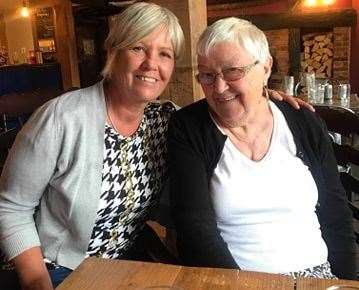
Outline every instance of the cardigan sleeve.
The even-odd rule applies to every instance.
[[[57,128],[55,122],[55,116],[56,102],[54,99],[42,107],[32,116],[19,133],[6,161],[0,180],[0,241],[1,249],[8,259],[12,259],[24,251],[32,247],[41,245],[40,243],[33,216],[34,211],[47,187],[56,168],[57,153],[59,149],[59,145],[57,141]]]
[[[168,146],[172,212],[173,216],[178,238],[177,242],[178,250],[181,259],[186,265],[231,268],[238,268],[226,244],[221,236],[217,227],[208,187],[208,175],[204,152],[199,149],[201,141],[201,133],[194,128],[186,128],[175,112],[169,124]],[[185,120],[186,126],[190,120]],[[193,137],[197,134],[198,138]]]
[[[329,254],[328,259],[331,264],[333,273],[343,279],[356,279],[356,268],[355,255],[356,257],[355,240],[351,212],[348,206],[347,197],[344,189],[341,184],[337,168],[335,157],[328,134],[324,122],[321,122],[322,126],[319,135],[319,140],[318,145],[321,168],[323,176],[323,183],[324,192],[322,200],[320,200],[319,213],[322,235],[328,247]]]

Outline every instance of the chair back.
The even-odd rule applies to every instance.
[[[335,133],[339,134],[343,137],[344,136],[347,142],[341,142],[341,144],[335,143],[333,145],[338,164],[343,165],[350,163],[354,164],[359,166],[359,152],[358,148],[355,148],[355,142],[357,141],[359,134],[359,116],[351,110],[343,107],[325,106],[315,106],[316,112],[325,122],[329,131]]]
[[[13,144],[17,134],[19,132],[19,128],[14,128],[0,133],[0,174],[3,166],[7,157],[9,151],[12,145]]]
[[[359,209],[355,204],[354,196],[358,197],[359,193],[359,176],[354,176],[351,168],[352,164],[359,166],[359,144],[354,144],[359,142],[359,116],[351,110],[343,107],[323,106],[315,106],[316,112],[326,123],[328,131],[339,134],[346,139],[346,143],[341,140],[340,144],[333,142],[333,147],[338,165],[345,167],[345,170],[340,170],[340,177],[348,198],[349,206],[352,210],[354,219],[359,220]],[[359,243],[359,233],[355,232],[357,243]]]
[[[325,121],[329,131],[333,131],[345,136],[349,137],[353,134],[359,134],[359,115],[352,110],[351,109],[339,106],[315,106],[316,113],[320,115],[321,118]]]

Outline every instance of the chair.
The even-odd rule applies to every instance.
[[[54,98],[60,94],[74,90],[79,88],[74,87],[62,92],[58,89],[37,89],[30,92],[18,93],[11,93],[0,96],[0,173],[10,148],[18,132],[30,116],[32,112],[49,100]]]
[[[9,151],[15,139],[18,132],[19,132],[19,128],[14,128],[0,133],[0,174],[3,166],[7,157]]]
[[[62,94],[76,90],[80,88],[76,87],[72,87],[65,90],[44,88],[42,89],[34,89],[34,90],[21,93],[11,93],[0,95],[0,132],[5,131],[18,126],[23,126],[23,125],[34,111],[48,101]]]
[[[329,132],[340,134],[341,138],[341,142],[337,143],[333,142],[333,147],[337,162],[341,166],[340,175],[341,181],[348,197],[349,206],[353,213],[353,217],[355,220],[359,220],[359,209],[355,204],[353,197],[354,196],[359,194],[359,181],[358,176],[353,176],[352,167],[353,164],[359,167],[359,144],[357,144],[357,148],[354,144],[359,135],[359,115],[354,113],[352,110],[343,107],[323,106],[315,106],[316,112],[325,122]],[[359,245],[359,233],[356,231],[356,241]]]
[[[153,222],[147,222],[144,227],[143,232],[144,246],[147,253],[151,258],[155,262],[170,264],[178,264],[178,260],[163,242],[160,237],[159,232],[158,234],[158,229],[160,225]]]
[[[171,212],[170,192],[170,188],[169,177],[164,182],[163,187],[161,191],[160,198],[159,202],[156,207],[153,208],[150,214],[150,219],[156,223],[161,229],[156,231],[158,232],[162,231],[163,232],[158,234],[160,235],[166,248],[174,259],[177,264],[181,264],[180,258],[178,253],[177,244],[177,234]]]
[[[12,117],[5,114],[3,114],[1,120],[2,118],[1,123],[0,128],[1,126],[0,132],[6,131],[17,127],[22,127],[24,124],[24,117],[25,119],[28,118],[24,115],[21,115]]]
[[[6,120],[6,116],[5,114],[1,114],[0,117],[0,133],[6,131],[7,129]]]

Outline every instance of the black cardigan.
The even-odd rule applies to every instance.
[[[221,155],[227,137],[220,132],[209,115],[207,101],[201,100],[178,111],[172,116],[169,126],[168,144],[171,188],[171,194],[172,214],[178,235],[178,249],[181,259],[186,265],[231,268],[239,268],[233,258],[216,225],[215,217],[209,190],[209,182]],[[327,245],[329,254],[328,259],[331,265],[333,273],[340,278],[355,279],[355,241],[352,223],[352,216],[347,204],[345,192],[340,182],[334,155],[324,123],[313,113],[304,109],[296,110],[283,102],[275,102],[284,115],[294,138],[297,149],[297,155],[309,168],[316,183],[319,195],[316,210],[320,225],[323,238]]]

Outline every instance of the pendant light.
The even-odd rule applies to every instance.
[[[30,13],[28,6],[26,2],[26,0],[23,0],[23,4],[20,10],[20,12],[21,16],[25,18],[29,17]]]

